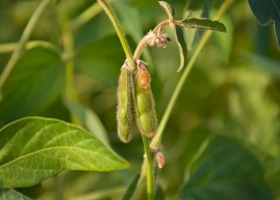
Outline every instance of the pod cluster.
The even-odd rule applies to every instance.
[[[157,128],[157,121],[155,109],[155,105],[153,96],[150,85],[150,76],[143,61],[137,61],[137,69],[133,74],[130,70],[129,66],[125,63],[122,67],[119,79],[117,94],[117,129],[118,135],[121,141],[125,143],[129,142],[132,137],[132,126],[135,121],[141,134],[145,134],[146,136],[151,138],[155,135]]]

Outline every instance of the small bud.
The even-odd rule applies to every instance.
[[[156,159],[159,169],[162,169],[165,163],[165,159],[164,156],[160,150],[159,149],[156,153]]]
[[[138,61],[138,70],[140,82],[140,86],[141,84],[143,88],[146,89],[150,86],[150,76],[145,66],[144,62],[140,61]]]

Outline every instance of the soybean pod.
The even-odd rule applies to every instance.
[[[138,61],[137,66],[137,71],[135,77],[135,91],[136,101],[137,123],[139,130],[140,128],[141,133],[145,134],[146,136],[151,138],[155,135],[157,128],[157,121],[155,107],[154,98],[151,90],[150,83],[150,77],[149,73],[146,68],[145,63],[141,61]]]
[[[121,67],[121,72],[119,78],[117,94],[117,128],[118,136],[122,142],[126,143],[130,141],[132,137],[132,126],[133,116],[132,103],[133,101],[132,96],[133,80],[133,76],[128,67],[126,63]]]

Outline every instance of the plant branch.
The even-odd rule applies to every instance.
[[[130,48],[123,32],[120,26],[120,24],[113,10],[106,0],[97,0],[104,10],[110,19],[115,29],[121,43],[123,48],[126,55],[127,61],[128,59],[129,66],[132,72],[133,72],[136,70],[136,66],[134,61],[132,55]]]
[[[33,40],[35,41],[30,41],[26,43],[26,49],[30,49],[38,47],[43,47],[47,49],[49,49],[59,54],[61,53],[61,51],[59,47],[49,42],[37,40]],[[18,44],[19,43],[13,42],[15,43],[10,43],[0,44],[0,54],[3,53],[8,53],[12,52],[17,48]]]
[[[162,137],[165,127],[173,109],[181,91],[188,76],[199,54],[204,46],[206,42],[209,38],[212,32],[211,30],[207,30],[203,35],[189,62],[186,67],[173,93],[169,102],[162,118],[159,125],[157,132],[150,145],[153,149],[158,147]],[[231,4],[234,0],[225,0],[225,1],[219,10],[215,17],[215,20],[221,19],[220,18],[225,11]]]
[[[39,5],[31,17],[28,23],[23,32],[16,48],[13,52],[10,59],[9,60],[0,77],[0,97],[1,95],[3,86],[8,77],[15,65],[19,57],[25,46],[25,45],[29,38],[37,22],[42,14],[46,9],[48,5],[52,0],[43,0]]]

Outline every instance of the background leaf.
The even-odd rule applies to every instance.
[[[125,59],[125,56],[123,52],[119,40],[115,34],[111,35],[93,41],[86,44],[80,47],[77,51],[75,58],[76,65],[79,71],[84,73],[94,79],[102,82],[110,86],[115,85],[118,79],[118,76],[120,72],[120,69]]]
[[[183,199],[192,199],[201,200],[206,199],[210,200],[214,199],[227,200],[235,199],[246,200],[261,200],[265,199],[267,200],[272,199],[272,196],[268,189],[266,182],[264,180],[264,174],[262,169],[256,158],[243,147],[239,143],[237,140],[224,136],[215,136],[209,143],[202,154],[194,164],[191,169],[191,176],[185,185],[182,190],[181,197]]]
[[[0,127],[7,123],[28,115],[35,115],[46,108],[59,98],[60,95],[64,86],[64,76],[63,78],[64,71],[63,64],[60,57],[57,53],[45,48],[39,47],[24,52],[21,56],[7,80],[4,85],[3,89],[2,98],[0,102],[0,123]]]
[[[65,170],[107,171],[122,169],[128,167],[128,164],[100,142],[90,133],[78,127],[58,120],[35,117],[30,117],[19,120],[4,127],[0,130],[0,187],[25,187],[33,185],[47,178],[55,175]]]
[[[275,29],[277,37],[278,45],[280,48],[280,1],[276,0],[265,0],[267,1],[259,0],[248,0],[250,6],[253,13],[259,22],[260,24],[265,26],[269,24],[272,21],[274,21],[275,25]]]
[[[217,31],[226,32],[226,27],[221,23],[217,21],[212,21],[208,19],[201,19],[193,18],[190,18],[186,19],[182,19],[184,20],[180,21],[180,25],[183,27],[190,28],[200,29],[213,30]]]
[[[0,199],[3,200],[14,200],[12,199],[17,200],[32,200],[29,197],[25,196],[22,194],[12,189],[8,189],[0,188]]]

